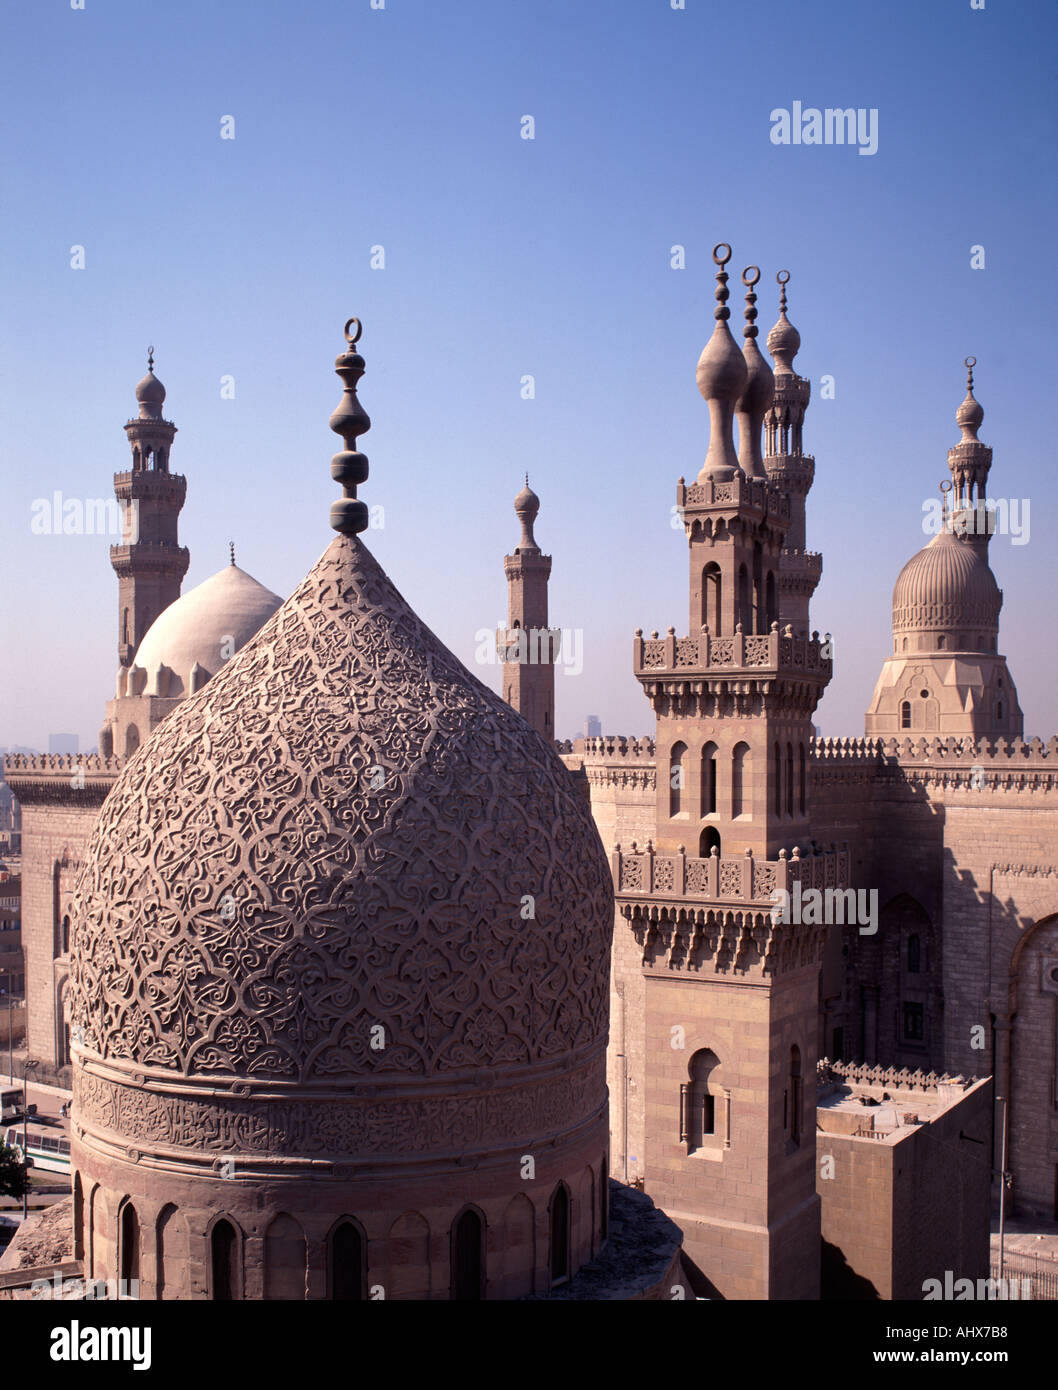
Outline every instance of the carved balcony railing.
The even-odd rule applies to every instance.
[[[630,854],[616,846],[611,859],[616,893],[661,898],[698,898],[720,902],[774,904],[776,890],[790,893],[795,882],[800,882],[802,892],[812,889],[844,889],[848,885],[850,856],[847,846],[802,856],[798,846],[789,857],[784,849],[776,861],[758,860],[749,852],[739,857],[689,857],[684,853],[656,854],[650,841],[643,852],[633,843]]]
[[[682,477],[677,484],[677,507],[682,516],[684,511],[714,507],[723,508],[753,509],[782,522],[789,522],[790,506],[788,495],[762,480],[738,475],[729,481],[718,482],[710,478],[686,486]]]
[[[794,637],[789,625],[781,632],[776,622],[767,634],[746,634],[738,631],[731,637],[714,637],[704,626],[696,636],[676,637],[674,628],[670,628],[666,637],[660,639],[656,632],[644,639],[641,628],[635,632],[633,658],[635,676],[644,677],[727,668],[731,670],[792,670],[816,674],[822,679],[829,679],[832,669],[832,658],[823,652],[829,645],[816,632],[809,638]]]

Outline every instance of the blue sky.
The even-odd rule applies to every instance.
[[[185,590],[226,564],[229,537],[244,569],[285,596],[329,543],[331,413],[341,393],[332,369],[347,316],[362,318],[371,477],[360,493],[386,520],[365,538],[409,601],[464,662],[506,609],[502,557],[518,540],[511,504],[526,469],[543,502],[536,535],[553,558],[552,623],[584,629],[584,673],[558,677],[558,733],[571,736],[593,712],[610,732],[649,733],[652,713],[631,673],[632,630],[686,626],[686,542],[670,525],[676,478],[696,474],[708,444],[708,410],[695,389],[695,362],[712,329],[712,245],[731,242],[734,269],[760,264],[762,329],[776,319],[775,271],[790,268],[790,313],[804,340],[797,367],[814,382],[805,438],[818,463],[808,514],[809,545],[825,554],[812,624],[836,637],[836,675],[816,718],[826,733],[856,735],[889,641],[889,598],[898,569],[923,544],[922,505],[944,476],[970,352],[994,457],[990,493],[1031,500],[1031,542],[993,541],[991,561],[1005,596],[1001,635],[1031,733],[1054,732],[1054,528],[1050,248],[1055,244],[1054,6],[1042,3],[757,3],[750,14],[698,0],[474,0],[320,0],[311,4],[130,0],[43,0],[2,6],[0,449],[4,680],[0,686],[0,744],[46,747],[48,732],[74,730],[92,747],[116,674],[117,600],[105,537],[32,535],[34,499],[107,497],[128,456],[123,427],[151,342],[177,434],[171,465],[189,480],[180,538],[192,550]],[[772,145],[770,113],[793,104],[877,109],[879,149]],[[686,269],[670,268],[671,246],[686,247]],[[834,399],[819,399],[822,375],[834,376]],[[973,245],[985,247],[985,269],[970,269]],[[220,139],[222,116],[234,117],[235,139]],[[72,246],[84,246],[85,269],[70,268]],[[522,116],[534,117],[535,140],[521,139]],[[371,269],[373,246],[385,247],[385,269]]]

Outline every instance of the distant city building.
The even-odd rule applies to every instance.
[[[54,755],[75,755],[79,753],[79,738],[78,734],[62,733],[49,734],[48,741],[48,753]]]
[[[585,726],[584,730],[586,738],[596,738],[602,736],[602,727],[600,719],[597,715],[587,715],[585,721]]]

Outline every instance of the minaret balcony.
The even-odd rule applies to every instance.
[[[674,855],[656,855],[649,843],[646,853],[624,854],[618,845],[611,857],[618,909],[642,950],[643,973],[666,976],[681,972],[699,980],[728,977],[733,973],[767,982],[769,976],[806,967],[817,969],[831,922],[855,922],[848,914],[849,900],[858,898],[848,887],[850,856],[847,845],[801,857],[797,847],[789,859],[783,849],[778,860],[758,863],[748,851],[742,858],[689,858],[681,851]]]
[[[687,512],[698,513],[712,511],[749,513],[781,523],[788,523],[790,518],[790,502],[787,496],[762,479],[750,478],[740,474],[728,481],[717,481],[709,476],[702,482],[685,485],[682,479],[677,486],[677,507],[681,515]]]
[[[814,889],[824,893],[828,889],[845,892],[849,882],[850,854],[847,846],[801,855],[800,848],[795,846],[790,857],[784,849],[776,861],[757,860],[749,851],[739,857],[688,857],[684,851],[669,855],[656,854],[650,841],[643,852],[633,843],[630,854],[617,845],[610,857],[616,895],[631,900],[656,899],[667,904],[686,898],[710,901],[723,906],[776,905],[778,893],[796,894],[795,883],[800,884],[800,897]]]
[[[784,548],[781,552],[781,566],[782,570],[808,577],[812,575],[817,583],[822,573],[823,565],[823,557],[821,553],[805,550],[790,548]]]
[[[186,476],[152,468],[114,474],[114,488],[116,497],[121,501],[138,500],[163,500],[182,506],[186,493]]]
[[[720,673],[735,678],[741,673],[756,676],[815,675],[824,685],[832,675],[832,658],[823,651],[830,645],[819,639],[818,632],[809,638],[793,636],[789,625],[780,633],[777,623],[768,634],[746,634],[739,632],[729,637],[713,637],[705,627],[698,635],[677,638],[672,628],[667,637],[645,639],[639,630],[634,637],[633,670],[639,680],[649,680],[668,677],[683,679]]]
[[[174,546],[167,543],[142,541],[127,545],[111,545],[110,550],[111,565],[120,577],[150,573],[183,576],[189,567],[189,550],[185,547]]]

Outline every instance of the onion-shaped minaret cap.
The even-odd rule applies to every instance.
[[[760,352],[755,340],[758,333],[755,287],[760,280],[760,269],[754,265],[743,270],[742,280],[747,290],[746,299],[743,353],[747,369],[746,385],[736,405],[740,439],[739,463],[745,475],[764,479],[768,476],[761,454],[760,439],[764,416],[774,402],[775,380],[771,366]]]
[[[525,485],[515,498],[514,509],[521,523],[522,533],[518,549],[538,549],[533,532],[534,523],[539,511],[540,501],[537,495],[529,488],[528,473],[525,474]]]
[[[139,418],[144,419],[161,419],[161,410],[166,397],[166,389],[153,373],[153,344],[148,349],[148,373],[137,385],[135,389],[136,398],[139,404]]]
[[[984,410],[975,398],[973,392],[973,369],[976,364],[977,358],[970,356],[963,360],[967,370],[967,395],[956,412],[956,422],[962,433],[962,441],[967,442],[971,441],[979,442],[977,432],[984,418]]]
[[[713,261],[718,265],[716,298],[719,303],[713,315],[716,321],[713,333],[701,354],[697,367],[697,383],[699,391],[706,401],[725,400],[734,403],[738,398],[745,384],[746,369],[744,360],[727,324],[731,312],[727,305],[729,294],[727,287],[728,276],[724,268],[731,257],[731,246],[721,242],[713,250]]]
[[[356,449],[356,438],[370,428],[370,419],[357,398],[357,385],[365,370],[365,360],[355,348],[363,330],[360,321],[354,317],[345,322],[344,333],[349,348],[335,359],[335,372],[343,382],[345,388],[341,401],[329,419],[330,428],[344,439],[346,449],[332,456],[331,477],[343,486],[343,497],[330,506],[330,523],[333,529],[345,535],[355,535],[367,529],[369,518],[367,505],[357,498],[356,487],[367,479],[369,468],[367,456]],[[355,325],[355,332],[350,333],[351,325]]]
[[[697,478],[702,482],[708,475],[717,481],[729,481],[740,471],[733,441],[733,417],[735,405],[745,388],[747,377],[746,362],[726,324],[729,317],[726,265],[732,254],[730,244],[720,243],[713,249],[713,260],[718,267],[716,297],[719,303],[714,315],[716,322],[713,332],[697,363],[697,386],[710,408],[710,439],[706,458]]]
[[[793,359],[799,350],[801,343],[800,334],[787,318],[787,309],[786,286],[790,278],[790,271],[784,270],[777,273],[776,280],[781,287],[779,319],[769,333],[766,341],[768,349],[775,360],[777,372],[793,374]]]

